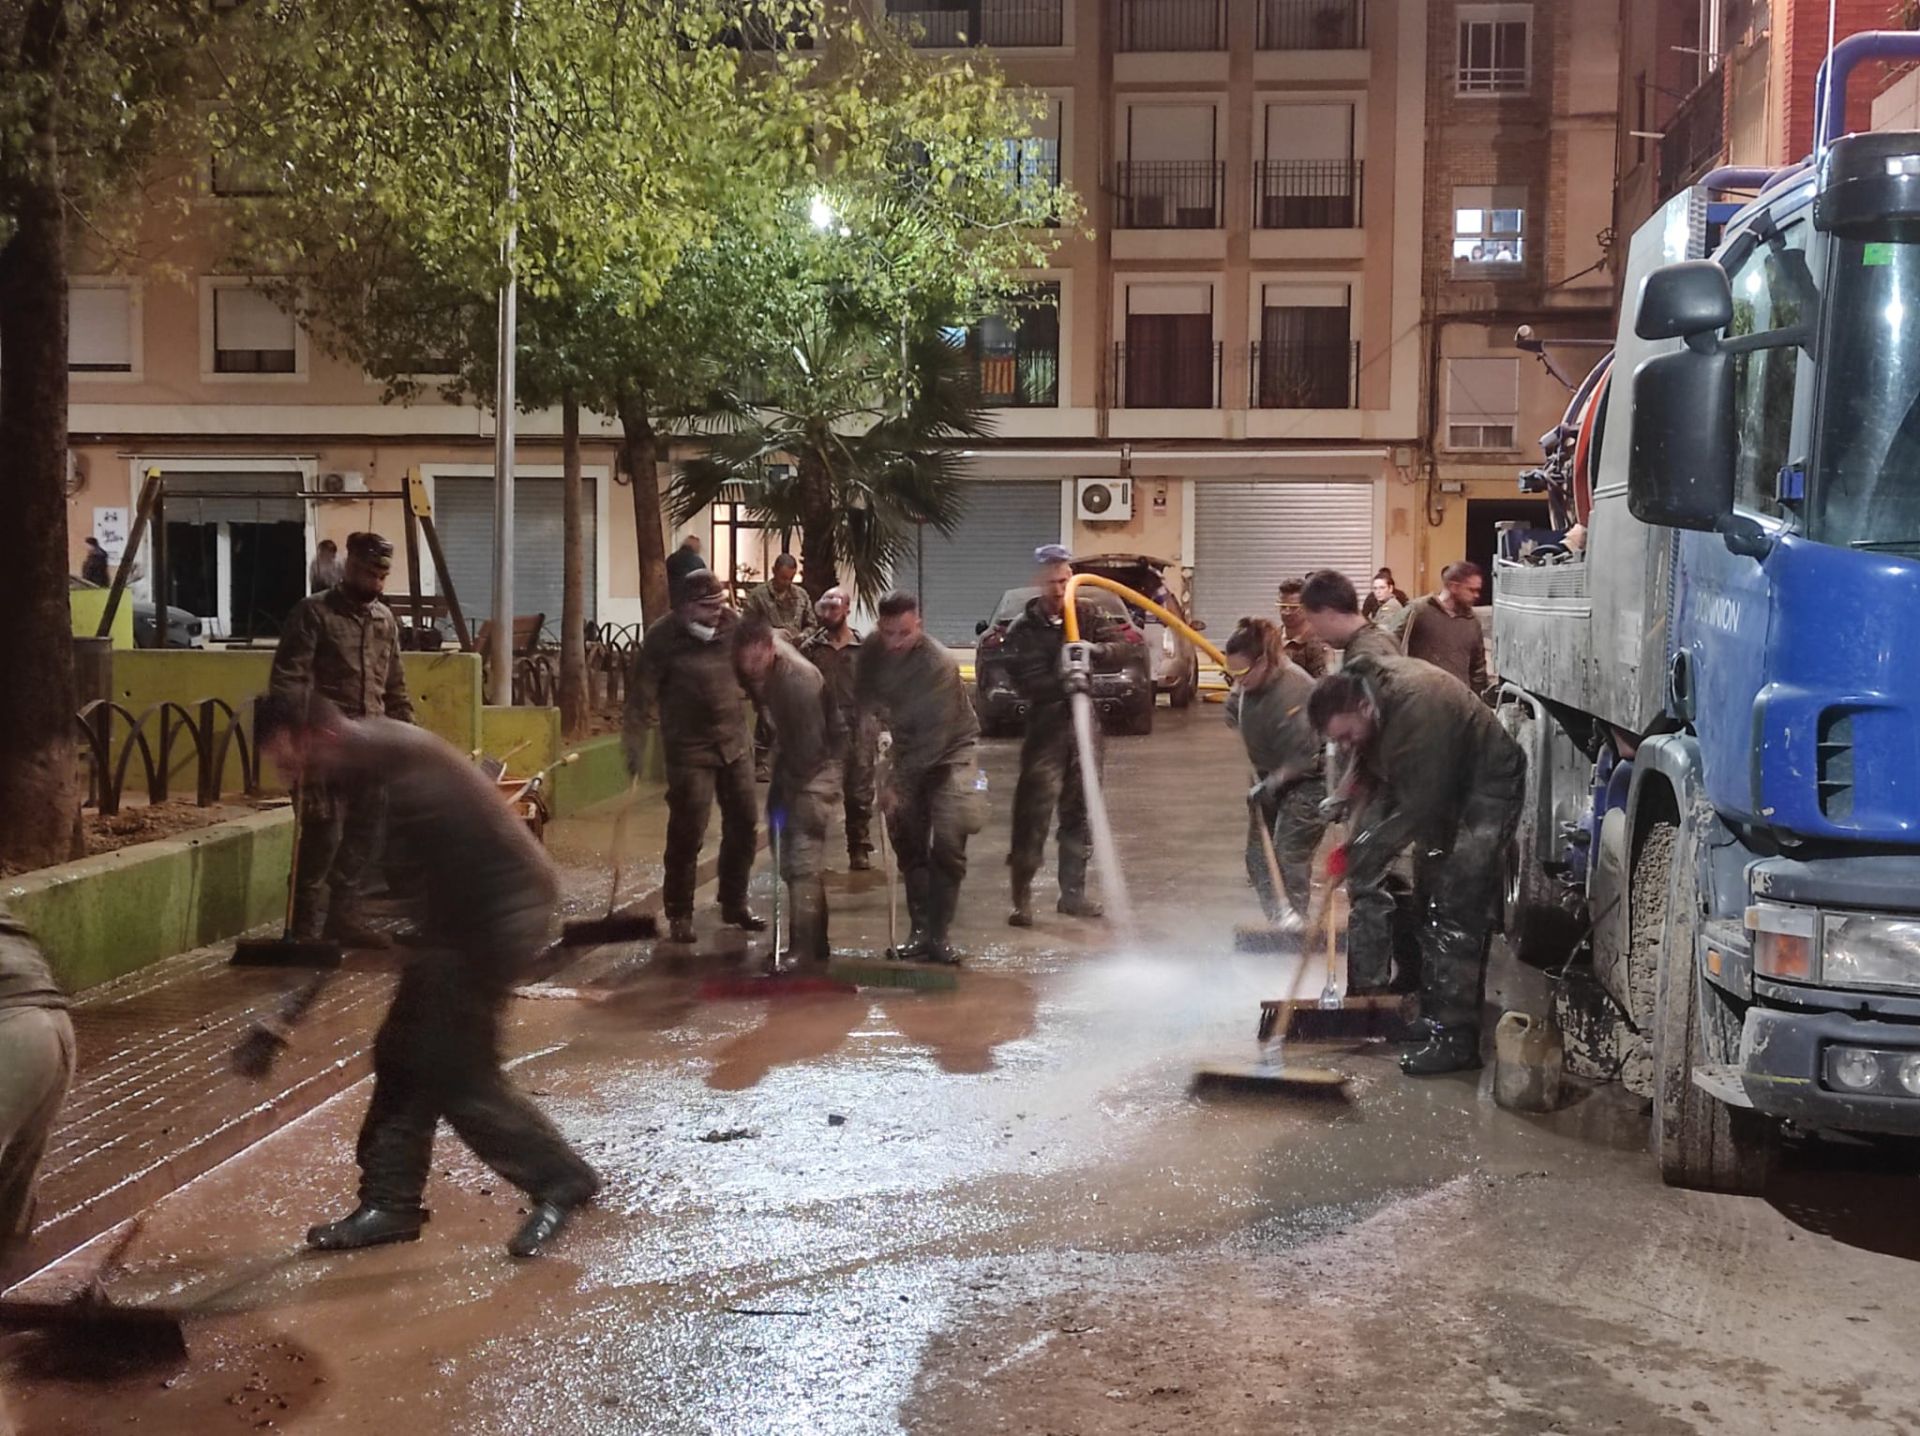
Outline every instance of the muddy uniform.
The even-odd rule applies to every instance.
[[[1485,691],[1489,683],[1483,629],[1478,615],[1471,610],[1465,615],[1456,614],[1439,596],[1425,596],[1409,605],[1398,629],[1403,655],[1423,660],[1458,678],[1476,695]]]
[[[388,795],[390,831],[419,861],[426,951],[406,966],[373,1047],[375,1085],[358,1141],[362,1202],[398,1212],[419,1208],[427,1179],[436,1127],[444,1118],[480,1160],[532,1197],[571,1207],[595,1193],[600,1181],[540,1111],[508,1081],[500,1066],[499,1023],[512,984],[545,939],[558,884],[550,860],[480,772],[443,740],[406,725],[374,719],[353,735],[345,760],[366,782],[380,785]]]
[[[1342,649],[1343,666],[1361,658],[1397,658],[1402,656],[1400,644],[1393,634],[1370,622],[1354,632]]]
[[[1079,755],[1068,692],[1063,685],[1060,664],[1065,642],[1064,622],[1047,614],[1036,597],[1008,627],[1003,648],[1012,682],[1029,705],[1014,804],[1010,862],[1016,908],[1024,909],[1033,877],[1043,864],[1047,830],[1058,810],[1059,883],[1063,902],[1084,896],[1091,841]],[[1118,621],[1109,613],[1081,603],[1077,616],[1083,639],[1096,645],[1095,660],[1111,657],[1122,642]],[[1097,720],[1094,726],[1096,762],[1103,746]]]
[[[818,670],[785,639],[776,636],[774,664],[765,677],[759,698],[774,732],[771,779],[767,802],[770,827],[779,829],[779,869],[792,901],[790,948],[800,961],[824,963],[830,958],[827,903],[822,868],[830,812],[840,799],[840,753],[845,746],[839,709]]]
[[[1250,812],[1245,860],[1248,874],[1269,920],[1279,917],[1281,894],[1274,893],[1257,822],[1264,822],[1273,837],[1286,899],[1297,913],[1305,915],[1311,900],[1313,857],[1327,826],[1320,807],[1326,795],[1320,743],[1306,712],[1314,681],[1296,665],[1282,671],[1256,690],[1237,686],[1228,694],[1226,718],[1241,736],[1253,766],[1263,782],[1276,775],[1291,775],[1262,790],[1258,819]]]
[[[815,624],[811,598],[797,582],[790,583],[784,594],[775,591],[770,580],[751,589],[741,605],[741,615],[762,617],[777,633],[783,634],[795,645],[800,644]],[[769,777],[769,755],[773,732],[763,713],[756,716],[753,738],[756,776],[763,782]]]
[[[944,943],[957,906],[959,890],[967,871],[966,842],[985,819],[974,794],[978,724],[953,655],[925,633],[904,653],[887,652],[876,632],[863,641],[856,665],[856,693],[863,713],[883,715],[892,737],[889,784],[896,797],[887,832],[897,854],[915,936]]]
[[[1400,660],[1357,660],[1350,670],[1367,679],[1379,725],[1372,742],[1357,758],[1357,802],[1350,819],[1349,871],[1361,880],[1353,889],[1349,941],[1353,971],[1385,972],[1392,945],[1392,904],[1383,876],[1399,851],[1412,847],[1424,1016],[1445,1026],[1479,1024],[1483,972],[1508,848],[1518,819],[1524,784],[1524,755],[1488,707],[1459,682],[1428,663]]]
[[[644,731],[657,723],[664,747],[669,815],[664,864],[664,910],[669,919],[692,917],[699,858],[716,796],[720,805],[719,898],[723,911],[744,909],[756,842],[756,806],[745,697],[733,667],[730,638],[737,618],[725,611],[710,642],[693,634],[679,614],[669,614],[649,627],[641,643],[626,704],[624,727],[630,763],[637,765]]]
[[[34,1212],[34,1186],[50,1135],[68,1089],[75,1058],[73,1031],[66,1010],[68,1002],[27,930],[0,906],[0,1247],[29,1236]]]
[[[326,698],[350,718],[384,717],[410,723],[414,714],[405,681],[397,619],[384,601],[356,602],[343,587],[334,587],[300,601],[290,615],[274,655],[269,686],[272,694],[303,703],[314,693]],[[337,932],[353,924],[352,904],[359,882],[380,849],[387,797],[378,785],[339,781],[302,785],[300,850],[295,881],[293,936],[308,939],[319,937],[330,921]],[[394,850],[411,861],[413,855],[396,846]]]
[[[871,853],[870,829],[874,797],[875,724],[862,715],[855,692],[855,664],[860,651],[861,637],[849,627],[850,643],[836,647],[824,628],[815,630],[801,646],[801,651],[820,671],[830,699],[839,713],[843,740],[841,756],[846,841],[849,858],[864,859]]]

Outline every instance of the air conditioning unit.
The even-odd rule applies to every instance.
[[[1076,481],[1076,515],[1080,520],[1093,522],[1126,522],[1133,517],[1133,486],[1131,480],[1101,477],[1097,478],[1081,478]]]
[[[366,492],[365,477],[363,473],[355,471],[329,472],[322,475],[319,481],[319,489],[330,496]]]

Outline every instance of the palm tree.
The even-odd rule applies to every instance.
[[[910,553],[920,524],[950,534],[963,514],[964,445],[986,438],[992,429],[968,358],[943,330],[930,326],[903,338],[863,315],[827,307],[799,324],[790,342],[774,351],[753,381],[714,395],[695,425],[709,436],[708,454],[682,464],[668,494],[675,520],[684,522],[733,488],[768,526],[801,532],[801,583],[815,597],[839,583],[846,568],[860,598],[871,602],[887,590],[895,565]]]

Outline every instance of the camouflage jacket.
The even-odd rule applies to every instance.
[[[304,598],[291,612],[274,655],[269,686],[273,695],[301,701],[315,693],[328,699],[350,718],[385,717],[411,723],[414,710],[406,687],[397,620],[389,607],[378,599],[362,605],[338,587]]]

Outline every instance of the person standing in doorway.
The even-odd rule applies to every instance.
[[[309,593],[319,593],[339,585],[344,575],[344,567],[339,557],[336,543],[331,539],[322,539],[316,546],[315,555],[309,566]]]
[[[863,711],[885,718],[893,739],[887,784],[878,796],[905,885],[911,928],[909,939],[891,952],[899,959],[957,963],[949,936],[967,866],[966,839],[984,825],[984,796],[976,791],[978,725],[954,656],[924,631],[916,597],[896,591],[880,601],[877,627],[862,644],[856,667],[856,693]]]
[[[383,717],[411,723],[414,712],[406,684],[397,619],[382,599],[394,555],[392,543],[374,532],[350,534],[341,578],[335,585],[302,600],[291,612],[274,655],[269,684],[270,696],[297,705],[322,696],[349,718]],[[384,789],[349,775],[305,783],[297,790],[302,826],[291,934],[303,941],[326,937],[350,947],[379,948],[389,945],[388,935],[368,926],[357,909],[359,883],[378,854],[386,807]]]
[[[871,870],[871,830],[877,733],[872,720],[862,716],[855,692],[855,664],[863,637],[850,624],[851,598],[845,589],[835,588],[824,593],[814,607],[820,624],[804,641],[801,651],[821,672],[828,694],[839,711],[844,738],[841,756],[845,831],[849,871],[860,872]]]
[[[1479,601],[1484,581],[1482,570],[1474,563],[1463,561],[1448,565],[1442,572],[1442,588],[1436,593],[1416,600],[1408,606],[1399,634],[1404,656],[1424,660],[1457,678],[1477,696],[1485,691],[1489,682],[1483,629],[1475,607]]]
[[[641,643],[625,707],[623,741],[629,772],[639,776],[645,767],[646,735],[657,728],[664,746],[668,806],[663,903],[671,942],[692,943],[696,937],[692,919],[699,857],[716,797],[720,805],[719,900],[723,922],[750,932],[764,931],[767,922],[750,911],[746,898],[756,844],[755,796],[744,695],[733,665],[732,632],[738,618],[725,603],[721,581],[712,571],[700,568],[683,579],[681,605],[649,627]]]

